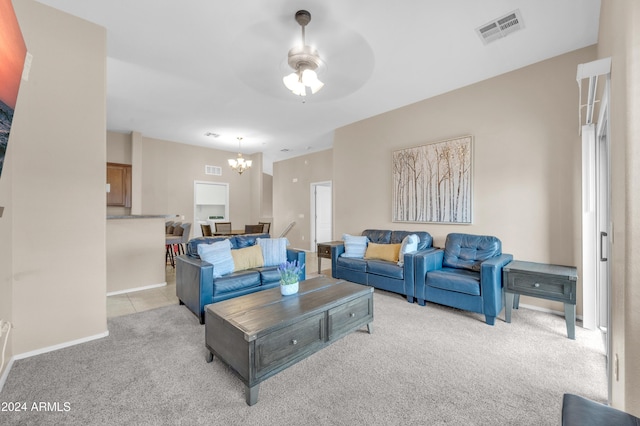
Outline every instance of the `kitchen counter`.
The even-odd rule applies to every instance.
[[[113,219],[139,219],[160,218],[166,219],[175,218],[179,218],[179,216],[177,215],[109,215],[105,218],[108,220]]]

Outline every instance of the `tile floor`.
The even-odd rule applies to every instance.
[[[168,264],[166,267],[166,279],[167,285],[162,287],[111,296],[107,296],[107,316],[112,317],[121,316],[179,303],[176,294],[176,278],[175,269]],[[307,278],[312,278],[319,275],[317,269],[317,260],[316,253],[306,252]],[[322,259],[322,274],[331,276],[330,259]]]

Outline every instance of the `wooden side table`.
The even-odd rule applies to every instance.
[[[332,241],[330,242],[317,243],[317,250],[318,270],[318,274],[322,273],[321,272],[321,262],[322,258],[331,259],[331,247],[344,244],[344,241]]]
[[[503,267],[503,279],[505,295],[505,319],[506,323],[511,323],[511,307],[517,309],[519,305],[519,296],[523,295],[563,302],[568,337],[575,340],[576,294],[577,272],[575,267],[520,261],[515,260]]]

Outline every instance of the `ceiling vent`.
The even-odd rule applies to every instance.
[[[218,166],[206,165],[205,166],[205,174],[207,175],[222,176],[222,168]]]
[[[481,26],[476,28],[476,32],[485,45],[504,37],[514,32],[524,28],[524,24],[519,9],[518,9]]]

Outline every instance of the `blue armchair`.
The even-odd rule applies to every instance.
[[[501,241],[497,237],[452,233],[447,236],[444,250],[424,254],[415,262],[420,262],[426,273],[415,277],[416,295],[419,305],[424,306],[428,301],[469,311],[484,314],[487,325],[494,325],[496,316],[500,313],[503,307],[502,268],[513,259],[513,255],[502,253]]]

